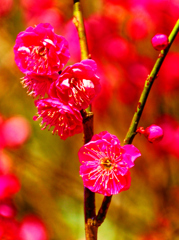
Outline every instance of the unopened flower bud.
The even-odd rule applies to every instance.
[[[149,142],[154,143],[152,142],[160,141],[163,137],[163,132],[162,128],[154,124],[146,128],[144,134],[146,138],[147,138]]]
[[[152,39],[151,41],[154,48],[154,49],[159,51],[163,50],[167,47],[169,43],[167,35],[163,34],[156,34]]]

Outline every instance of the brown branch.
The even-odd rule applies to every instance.
[[[105,196],[104,198],[101,206],[95,219],[98,226],[100,226],[103,222],[106,216],[108,209],[109,208],[112,197],[112,195],[110,196]]]
[[[96,221],[94,220],[96,216],[95,207],[95,193],[90,191],[88,188],[84,187],[84,204],[85,224],[85,230],[86,240],[97,240],[97,234],[98,226],[96,225]],[[77,29],[78,33],[81,52],[81,60],[88,59],[89,57],[85,31],[83,19],[80,2],[79,0],[74,0],[73,22],[75,25]],[[83,118],[84,138],[84,144],[89,142],[91,139],[93,135],[93,114],[91,111],[91,106],[85,111],[81,111],[82,116]]]

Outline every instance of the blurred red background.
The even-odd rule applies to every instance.
[[[64,141],[46,131],[41,131],[38,123],[31,120],[36,113],[33,99],[26,94],[20,83],[20,78],[24,76],[15,66],[13,48],[17,34],[29,26],[43,22],[49,22],[54,28],[56,33],[68,39],[71,57],[68,65],[80,61],[80,52],[77,32],[72,22],[73,8],[73,1],[47,0],[38,2],[31,0],[2,0],[0,8],[0,33],[0,116],[0,137],[1,155],[6,155],[5,166],[11,166],[11,170],[19,179],[21,183],[21,189],[14,197],[17,213],[19,219],[30,212],[39,216],[45,224],[51,239],[56,240],[84,240],[83,199],[83,185],[79,173],[78,149],[83,145],[83,135],[79,134]],[[160,240],[176,239],[179,235],[179,208],[178,204],[179,196],[179,113],[178,109],[179,99],[179,36],[177,36],[162,66],[158,76],[152,88],[139,125],[145,128],[152,124],[157,124],[164,129],[164,139],[159,143],[149,143],[144,136],[137,135],[133,143],[142,152],[142,157],[136,160],[135,167],[131,170],[132,180],[131,188],[127,191],[114,196],[106,219],[99,229],[99,240],[116,240],[120,239],[131,240]],[[158,52],[152,47],[151,40],[154,35],[158,33],[169,35],[178,18],[179,4],[178,0],[125,0],[101,0],[95,1],[81,0],[84,17],[87,38],[90,54],[97,63],[102,86],[102,91],[93,104],[93,110],[95,114],[94,127],[94,133],[106,130],[118,137],[122,143],[129,126],[145,81],[158,56]],[[97,207],[99,207],[103,196],[97,195]],[[20,122],[12,120],[16,117]]]

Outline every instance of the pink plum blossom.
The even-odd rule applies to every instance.
[[[65,38],[59,35],[55,34],[52,26],[48,23],[41,23],[34,27],[29,27],[24,31],[19,33],[16,39],[16,42],[14,48],[15,57],[15,61],[17,65],[22,72],[26,74],[32,74],[50,75],[61,70],[67,62],[70,56],[69,57],[68,43]]]
[[[67,104],[71,104],[79,110],[81,110],[87,108],[92,101],[100,90],[101,88],[100,81],[99,83],[99,78],[96,74],[97,65],[96,64],[94,60],[87,59],[89,60],[84,60],[79,63],[66,67],[64,71],[62,72],[57,81],[52,83],[49,93],[52,98],[58,98]]]
[[[151,43],[152,41],[152,47],[153,45],[154,49],[159,51],[163,50],[167,47],[169,42],[168,39],[167,35],[163,34],[157,34],[152,38]]]
[[[30,74],[26,74],[26,75],[21,82],[22,83],[24,88],[27,87],[28,89],[28,95],[30,95],[34,97],[41,96],[39,97],[44,97],[46,93],[48,94],[49,89],[52,82],[58,79],[59,74],[55,73],[54,74],[50,76],[48,75],[44,75]]]
[[[35,104],[38,110],[38,116],[34,116],[34,120],[38,120],[41,116],[42,118],[41,125],[45,123],[44,127],[41,129],[44,130],[49,124],[49,129],[54,126],[54,130],[52,132],[53,134],[56,133],[60,136],[61,139],[65,140],[67,137],[72,136],[83,131],[82,121],[82,117],[80,113],[77,109],[73,108],[69,105],[66,105],[58,100],[59,99],[53,99],[47,98],[49,99],[43,99],[37,100],[36,99]]]
[[[81,147],[78,154],[81,165],[80,168],[80,174],[83,180],[84,186],[88,188],[92,191],[108,196],[115,194],[117,194],[122,191],[129,189],[131,182],[129,168],[133,168],[135,159],[141,155],[139,151],[135,146],[131,145],[126,145],[122,147],[117,137],[111,134],[106,131],[100,133],[93,136],[90,142]]]

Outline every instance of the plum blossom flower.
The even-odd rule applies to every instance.
[[[52,26],[48,23],[41,23],[34,27],[29,27],[24,31],[19,33],[16,39],[16,42],[14,48],[15,57],[15,61],[17,65],[22,72],[26,74],[33,73],[33,74],[50,75],[61,70],[67,62],[69,58],[68,43],[65,38],[59,35],[55,34]]]
[[[60,74],[55,73],[54,74],[50,76],[46,75],[41,76],[43,75],[31,74],[26,74],[25,78],[24,76],[21,82],[24,88],[28,87],[28,92],[27,90],[28,95],[35,97],[40,96],[40,97],[44,97],[47,92],[47,95],[50,88],[51,83],[57,79],[59,75]]]
[[[90,142],[81,147],[78,154],[81,165],[80,168],[80,174],[83,180],[84,186],[88,188],[92,191],[108,196],[115,194],[117,194],[122,191],[129,189],[131,181],[129,169],[134,166],[134,160],[141,155],[139,151],[135,146],[131,145],[126,145],[122,147],[117,137],[111,134],[106,131],[100,133],[93,136]]]
[[[52,132],[53,134],[56,133],[60,136],[61,139],[65,140],[67,137],[72,136],[83,131],[82,121],[82,117],[80,113],[77,109],[73,108],[69,105],[66,105],[58,100],[59,99],[53,99],[47,98],[49,99],[43,99],[37,100],[36,99],[35,104],[38,110],[38,115],[33,118],[34,120],[38,120],[41,116],[42,118],[41,125],[45,123],[44,127],[41,129],[44,130],[49,124],[49,129],[53,126],[54,126],[54,130]]]
[[[101,86],[99,81],[99,77],[96,75],[96,71],[97,67],[95,61],[93,60],[87,59],[89,60],[84,60],[79,63],[66,67],[59,77],[58,80],[52,83],[49,93],[50,97],[55,98],[59,98],[59,99],[67,104],[71,104],[76,108],[79,110],[86,109],[100,90]]]

